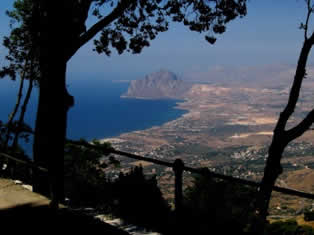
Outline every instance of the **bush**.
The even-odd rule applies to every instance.
[[[144,176],[142,167],[136,167],[126,174],[121,173],[119,177],[114,184],[115,197],[117,200],[117,205],[115,213],[118,216],[122,218],[127,222],[134,223],[146,227],[158,229],[164,226],[167,222],[170,211],[170,208],[167,202],[163,198],[160,190],[157,185],[157,179],[154,177],[148,179]]]
[[[219,234],[233,234],[242,233],[247,224],[252,212],[250,204],[255,196],[255,188],[245,186],[238,184],[214,179],[209,176],[203,175],[194,175],[194,185],[186,190],[184,207],[185,211],[184,217],[190,221],[191,232],[198,234],[209,234],[214,230],[220,231]]]
[[[294,220],[289,220],[284,222],[282,221],[275,222],[269,225],[268,226],[267,230],[270,234],[275,235],[283,235],[281,234],[291,235],[289,234],[293,235],[295,234],[298,228],[298,225],[296,221]]]
[[[295,220],[290,220],[286,221],[279,221],[268,225],[266,229],[267,233],[267,234],[274,235],[314,235],[314,229],[309,226],[299,226]]]
[[[31,170],[30,167],[18,162],[2,157],[0,157],[0,177],[13,179],[20,180],[25,183],[29,184],[33,183],[32,182]],[[4,152],[11,156],[13,156],[18,159],[23,161],[28,162],[30,161],[29,157],[25,154],[22,148],[18,147],[16,149],[8,148],[3,151]]]
[[[104,172],[102,169],[108,165],[100,162],[100,160],[103,156],[102,152],[82,146],[67,144],[65,150],[65,191],[66,195],[70,200],[70,205],[74,207],[95,207],[99,208],[108,205],[112,202],[112,183],[108,181]],[[106,142],[104,148],[108,145]]]
[[[314,211],[308,211],[304,212],[304,220],[307,221],[314,221]]]
[[[119,162],[112,157],[108,157],[107,163],[99,160],[103,158],[103,152],[80,146],[68,144],[65,150],[65,159],[66,195],[70,200],[70,205],[74,207],[91,207],[102,210],[102,212],[109,213],[118,216],[128,222],[143,226],[149,228],[161,228],[167,221],[170,211],[169,205],[163,198],[161,193],[157,185],[157,179],[154,177],[148,179],[144,176],[142,167],[136,167],[126,174],[120,173],[119,178],[113,182],[107,179],[103,168],[110,164],[119,167]]]

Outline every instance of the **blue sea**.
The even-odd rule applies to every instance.
[[[147,129],[153,126],[157,126],[172,120],[176,119],[185,113],[185,110],[176,109],[175,107],[178,100],[148,100],[142,99],[120,98],[121,94],[127,91],[128,86],[128,82],[117,82],[97,80],[92,82],[87,80],[85,81],[78,81],[68,85],[68,90],[75,98],[75,106],[69,110],[68,117],[68,121],[67,138],[76,139],[84,138],[88,140],[115,137],[123,133],[139,130]],[[10,112],[11,112],[16,101],[16,94],[18,87],[18,82],[0,80],[0,120],[6,121]],[[31,101],[25,119],[31,126],[34,126],[37,103],[38,92],[36,88],[32,95]],[[25,144],[24,142],[23,146],[28,154],[31,154],[31,143]]]

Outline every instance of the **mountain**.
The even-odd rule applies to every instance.
[[[128,90],[122,97],[137,98],[160,99],[169,98],[173,98],[178,99],[183,98],[184,94],[188,91],[192,84],[183,81],[177,77],[174,73],[167,70],[162,70],[155,72],[145,76],[145,78],[131,81]]]
[[[184,81],[189,81],[195,83],[200,83],[213,84],[226,87],[239,87],[262,88],[290,88],[295,73],[296,65],[278,64],[273,64],[271,65],[245,66],[231,66],[227,65],[219,66],[213,66],[204,71],[199,70],[195,70],[185,71],[182,77]],[[309,65],[306,70],[307,74],[307,77],[312,78],[314,77],[314,65]],[[313,83],[313,79],[305,79],[304,82],[307,83]]]

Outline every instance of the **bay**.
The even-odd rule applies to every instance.
[[[100,80],[89,81],[76,81],[68,85],[68,90],[75,98],[75,106],[69,110],[68,117],[67,137],[73,139],[78,139],[83,138],[89,141],[95,139],[100,139],[104,138],[115,137],[123,133],[139,130],[143,130],[154,126],[158,126],[170,121],[178,118],[186,112],[186,111],[175,108],[179,100],[158,100],[140,99],[120,98],[121,94],[126,92],[129,84],[126,82],[116,82]],[[4,89],[4,86],[0,87],[0,120],[6,121],[8,116],[12,109],[16,98],[17,82],[6,83],[7,89]],[[35,122],[35,118],[38,93],[36,89],[33,93],[26,117],[26,122],[33,127]],[[29,155],[31,152],[32,139],[29,143],[23,143],[23,146]]]

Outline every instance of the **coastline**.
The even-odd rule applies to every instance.
[[[125,99],[133,99],[148,100],[168,100],[181,101],[185,100],[185,98],[181,99],[180,98],[168,97],[154,97],[156,98],[151,97],[147,97],[135,96],[121,95],[120,98]]]
[[[122,133],[114,136],[101,138],[97,140],[101,142],[101,143],[105,142],[109,142],[114,144],[118,144],[127,141],[125,140],[120,137],[135,133],[139,133],[162,127],[162,126],[172,124],[170,123],[175,122],[182,118],[186,119],[192,111],[192,110],[184,106],[189,103],[187,102],[189,101],[187,98],[181,99],[166,98],[162,99],[151,98],[141,97],[133,97],[125,96],[121,95],[120,98],[127,99],[132,99],[153,100],[172,100],[176,102],[174,107],[172,108],[175,109],[186,111],[176,118],[165,122],[160,125],[155,125],[148,128],[135,130]]]
[[[120,98],[125,99],[134,99],[149,100],[159,100],[155,98],[141,97],[135,97],[123,95],[121,95]]]

